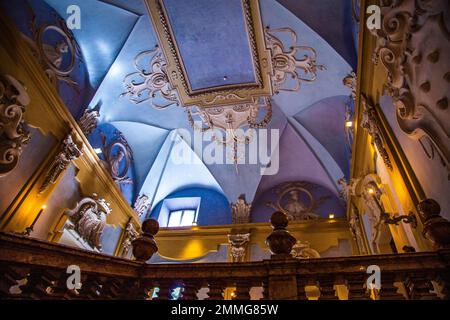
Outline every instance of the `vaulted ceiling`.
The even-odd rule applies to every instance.
[[[345,108],[350,92],[342,83],[342,79],[351,72],[356,64],[356,52],[354,38],[354,23],[351,16],[351,0],[328,1],[290,0],[260,0],[262,24],[272,29],[288,27],[296,32],[299,44],[313,47],[317,52],[317,63],[325,66],[326,70],[319,72],[317,80],[311,83],[304,83],[298,92],[283,92],[273,97],[273,116],[268,128],[280,129],[280,171],[274,176],[261,176],[259,165],[239,165],[237,174],[234,164],[222,165],[202,163],[183,167],[171,165],[174,151],[171,137],[178,134],[180,128],[193,132],[183,108],[175,105],[162,110],[154,108],[148,103],[136,104],[121,95],[124,91],[123,78],[134,71],[134,59],[139,54],[153,48],[159,43],[143,0],[44,0],[63,17],[67,16],[66,7],[76,3],[82,10],[82,29],[73,31],[84,55],[92,86],[96,91],[89,107],[102,103],[100,123],[111,123],[123,133],[133,151],[136,170],[137,189],[139,193],[154,193],[153,205],[168,195],[187,186],[201,186],[211,188],[223,193],[230,202],[235,202],[239,195],[245,193],[248,200],[281,182],[291,180],[306,180],[322,185],[338,195],[337,180],[343,176],[348,176],[350,155],[345,144]],[[183,5],[183,1],[166,0],[171,9],[169,15],[175,23],[180,50],[186,54],[186,63],[193,86],[200,88],[224,81],[224,74],[230,83],[245,83],[253,80],[250,62],[247,58],[249,47],[239,30],[241,22],[228,6],[227,10],[209,0],[202,0],[198,2],[202,7],[201,15],[195,7]],[[180,139],[187,153],[195,154],[196,150]],[[201,48],[191,34],[201,34],[203,38]],[[224,24],[225,19],[214,19],[221,14],[233,23]],[[155,187],[156,180],[161,181],[156,194]]]

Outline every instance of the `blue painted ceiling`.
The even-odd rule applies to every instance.
[[[300,13],[290,5],[286,4],[293,13],[275,0],[260,0],[261,14],[264,26],[272,28],[291,27],[297,34],[301,45],[313,47],[317,52],[317,62],[326,66],[327,70],[319,73],[317,81],[303,84],[299,92],[291,93],[281,93],[273,97],[274,115],[269,127],[281,131],[280,151],[282,168],[276,176],[261,176],[259,166],[239,165],[239,174],[235,174],[235,165],[197,164],[178,168],[171,164],[174,143],[170,137],[177,134],[176,129],[181,128],[192,132],[182,107],[173,106],[163,110],[157,110],[147,103],[136,105],[127,98],[119,95],[124,92],[123,81],[125,76],[135,71],[133,59],[140,53],[154,48],[158,43],[148,14],[142,0],[44,0],[59,12],[62,17],[66,16],[65,10],[69,4],[79,5],[82,10],[82,30],[74,30],[85,57],[91,80],[97,91],[89,106],[102,102],[100,123],[115,123],[130,141],[136,161],[136,172],[139,185],[150,192],[161,182],[158,192],[154,194],[154,205],[168,195],[187,186],[208,187],[223,193],[230,202],[235,202],[239,195],[245,193],[249,201],[281,182],[299,179],[308,179],[327,188],[337,194],[336,180],[348,172],[348,155],[344,145],[344,97],[351,93],[342,83],[342,79],[352,70],[354,43],[347,40],[345,20],[339,19],[319,24],[314,18],[320,10],[337,11],[334,2],[310,1],[302,1],[305,17],[299,19]],[[187,53],[184,61],[188,67],[190,82],[197,88],[222,84],[224,75],[232,83],[252,81],[253,71],[248,59],[248,44],[243,42],[242,21],[237,0],[218,1],[202,0],[165,0],[177,28],[177,39]],[[183,147],[195,154],[187,144]]]
[[[192,89],[196,90],[233,84],[256,83],[250,46],[245,24],[242,0],[182,0],[163,0],[164,4],[175,39]]]

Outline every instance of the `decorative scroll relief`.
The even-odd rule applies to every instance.
[[[245,224],[250,222],[250,213],[252,204],[246,202],[246,199],[244,194],[242,194],[239,198],[237,202],[231,204],[232,212],[232,223],[235,224]]]
[[[114,135],[114,139],[108,144],[106,144],[106,137],[102,132],[101,137],[103,144],[103,154],[111,175],[113,179],[118,185],[123,184],[131,184],[133,183],[132,179],[127,176],[130,167],[132,163],[133,157],[132,151],[125,138],[119,131],[115,131]]]
[[[86,241],[93,249],[102,250],[102,246],[100,240],[104,229],[106,225],[106,221],[107,217],[111,212],[110,204],[103,199],[98,197],[95,193],[90,197],[86,197],[79,202],[74,209],[66,211],[65,214],[69,218],[64,227],[66,229],[70,229],[76,231],[82,239]]]
[[[144,194],[141,194],[136,200],[134,206],[134,210],[138,215],[140,217],[144,216],[147,212],[150,206],[150,200],[148,196]]]
[[[281,91],[299,91],[302,82],[314,82],[317,78],[317,72],[320,70],[326,70],[325,66],[317,64],[317,52],[311,47],[297,45],[297,35],[292,29],[288,28],[273,29],[272,31],[266,27],[265,34],[267,48],[271,50],[272,56],[273,73],[272,78],[272,85],[274,93],[278,93]],[[285,47],[281,40],[274,36],[274,33],[286,33],[291,37],[293,45],[289,47],[289,52]],[[293,80],[295,86],[289,87],[285,87],[289,82],[289,77]],[[303,59],[298,60],[297,56],[303,54]]]
[[[286,214],[289,220],[314,220],[319,218],[319,215],[315,213],[318,207],[330,197],[322,197],[316,200],[312,195],[311,191],[315,186],[307,182],[288,182],[275,189],[278,199],[277,203],[268,202],[266,205],[278,211],[280,211]]]
[[[362,111],[362,121],[361,126],[368,131],[373,140],[378,152],[382,158],[384,163],[388,169],[392,170],[393,168],[391,160],[386,148],[385,147],[385,142],[381,133],[376,115],[376,111],[373,105],[371,105],[365,97],[361,95]]]
[[[381,30],[374,31],[374,35],[379,39],[374,55],[374,63],[381,62],[388,71],[387,93],[393,98],[397,114],[397,120],[400,128],[412,138],[418,141],[429,159],[438,158],[450,174],[450,112],[449,108],[450,90],[450,3],[445,0],[428,1],[401,0],[397,1],[387,1],[382,7],[383,22]]]
[[[158,109],[163,109],[175,104],[179,105],[178,97],[175,89],[173,89],[169,81],[166,69],[167,64],[161,49],[157,45],[154,50],[145,51],[139,54],[134,60],[134,66],[137,71],[126,76],[123,82],[127,91],[121,94],[121,96],[128,96],[132,102],[137,104],[151,100],[152,106]],[[169,102],[163,104],[157,104],[154,99],[159,97]],[[141,64],[145,60],[149,64],[142,68]]]
[[[30,134],[26,127],[24,119],[25,108],[30,102],[30,98],[24,86],[16,79],[8,75],[0,75],[0,178],[13,170],[17,165],[24,146],[28,143],[31,138]]]
[[[44,193],[50,185],[55,184],[60,176],[67,168],[71,162],[79,158],[82,154],[82,150],[73,140],[73,139],[70,133],[64,140],[60,151],[51,164],[45,176],[44,182],[42,184],[39,189],[40,194]]]
[[[244,261],[247,248],[248,244],[250,240],[250,233],[245,233],[247,234],[232,234],[228,235],[228,238],[230,246],[230,254],[233,262],[242,262]]]
[[[254,130],[249,130],[245,133],[240,134],[237,130],[246,128],[255,129],[264,128],[268,125],[272,118],[272,104],[268,97],[256,99],[255,102],[246,104],[205,108],[197,107],[191,107],[187,109],[188,117],[189,122],[194,129],[203,132],[211,131],[213,135],[213,140],[220,144],[227,146],[232,146],[232,155],[234,163],[237,164],[240,157],[238,153],[238,144],[248,144],[252,141]],[[264,117],[259,123],[257,120],[262,110],[264,113]],[[193,117],[197,117],[203,126],[199,127]]]
[[[36,16],[31,7],[29,7],[32,16],[31,27],[32,38],[23,35],[25,40],[42,66],[45,72],[53,85],[58,89],[59,85],[58,81],[63,81],[79,93],[79,84],[71,78],[70,74],[74,71],[77,66],[77,60],[82,62],[82,56],[81,51],[72,33],[68,28],[65,20],[58,18],[55,24],[38,25]],[[46,43],[46,39],[51,36],[59,38],[59,41],[51,44]]]
[[[132,246],[132,241],[136,239],[139,235],[131,221],[129,221],[126,226],[124,232],[124,234],[122,242],[122,249],[120,256],[123,257],[128,257],[129,253],[131,252]]]

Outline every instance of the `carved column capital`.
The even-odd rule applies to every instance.
[[[250,240],[250,233],[247,233],[243,234],[230,234],[228,235],[228,239],[230,246],[230,252],[232,259],[233,262],[243,262],[245,258],[246,253],[248,244]]]

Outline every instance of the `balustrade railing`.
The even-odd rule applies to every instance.
[[[132,261],[11,234],[0,234],[0,296],[4,299],[143,299],[210,299],[219,300],[227,297],[226,292],[234,292],[230,297],[237,300],[258,299],[321,299],[325,300],[348,299],[448,299],[450,278],[450,249],[444,249],[433,252],[385,255],[311,259],[299,260],[283,256],[258,262],[230,263],[170,264],[150,264],[140,261]],[[369,290],[366,279],[371,275],[366,272],[369,265],[377,265],[381,271],[381,288]],[[72,288],[67,282],[72,273],[66,273],[69,266],[79,266],[81,288]]]

